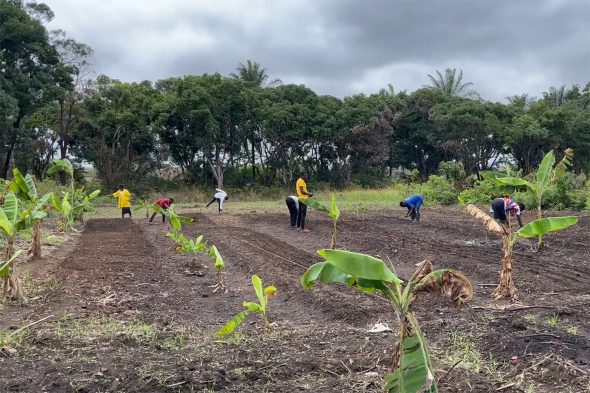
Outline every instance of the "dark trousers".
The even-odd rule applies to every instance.
[[[492,201],[491,205],[494,215],[494,219],[498,220],[502,222],[507,222],[507,218],[505,208],[505,204],[503,198],[497,198]]]
[[[158,213],[156,212],[154,212],[149,220],[149,222],[152,222],[155,217]],[[162,214],[162,222],[165,222],[165,216],[166,215]]]
[[[211,206],[210,205],[216,201],[217,201],[218,205],[218,211],[221,212],[220,204],[221,200],[218,198],[214,198],[205,206],[207,207]]]
[[[129,214],[130,219],[132,216],[132,212],[130,207],[123,207],[122,210],[122,216],[124,219],[125,215],[125,214]]]
[[[305,229],[305,222],[307,209],[307,205],[306,205],[300,201],[298,205],[299,207],[297,219],[297,227],[301,229]]]
[[[417,208],[411,208],[410,211],[410,217],[412,220],[412,221],[416,220],[418,223],[420,219],[420,207]]]
[[[291,198],[287,198],[286,201],[287,206],[289,210],[291,227],[297,227],[298,213],[297,203]]]

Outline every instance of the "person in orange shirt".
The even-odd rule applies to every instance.
[[[297,229],[303,232],[309,232],[309,230],[305,229],[305,223],[307,207],[303,201],[307,200],[309,198],[314,196],[310,193],[307,190],[306,182],[308,178],[308,173],[304,171],[296,183],[296,190],[299,201],[298,204]]]
[[[116,192],[111,195],[116,198],[118,203],[118,207],[121,208],[122,214],[123,219],[127,213],[131,219],[132,217],[131,207],[130,200],[131,193],[121,184]]]

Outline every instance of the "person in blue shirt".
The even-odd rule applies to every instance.
[[[400,202],[400,207],[406,207],[408,210],[406,217],[410,216],[413,221],[419,222],[420,218],[420,208],[424,201],[423,196],[419,194],[415,194]]]

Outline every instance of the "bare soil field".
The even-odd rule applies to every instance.
[[[195,222],[184,226],[183,231],[188,237],[203,234],[210,244],[216,244],[226,263],[228,293],[211,292],[216,281],[213,265],[207,255],[197,257],[205,267],[204,277],[185,274],[192,256],[175,253],[171,240],[165,237],[167,226],[158,222],[148,226],[145,219],[97,219],[88,221],[81,233],[40,260],[22,265],[29,290],[27,303],[0,305],[1,346],[0,361],[0,392],[380,392],[397,336],[395,318],[387,301],[342,286],[320,286],[311,292],[304,292],[298,280],[307,267],[320,260],[315,251],[329,245],[331,223],[317,212],[309,212],[309,234],[291,230],[286,213],[254,211],[245,213],[194,214]],[[419,299],[414,310],[426,335],[442,392],[590,392],[590,217],[584,215],[577,226],[547,237],[547,249],[534,253],[525,241],[517,246],[514,279],[520,294],[517,302],[493,302],[490,296],[497,281],[501,254],[499,240],[487,236],[480,224],[454,209],[426,209],[419,224],[413,224],[399,211],[344,212],[338,226],[338,246],[390,260],[399,276],[409,278],[417,263],[429,257],[437,266],[459,269],[471,279],[475,293],[472,303],[459,312],[448,301],[430,294]],[[246,320],[239,333],[227,340],[217,340],[213,333],[242,308],[243,300],[256,300],[249,277],[257,273],[266,285],[276,285],[280,293],[270,301],[271,330],[265,332],[256,316]],[[378,322],[387,323],[393,332],[375,334],[367,331]],[[19,328],[46,318],[24,330]]]

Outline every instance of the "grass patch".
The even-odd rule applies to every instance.
[[[567,332],[572,335],[578,335],[578,327],[576,326],[570,326],[569,328],[568,326]]]
[[[60,318],[57,323],[55,330],[55,335],[62,341],[74,345],[79,345],[88,344],[98,341],[108,341],[122,338],[136,344],[144,346],[151,346],[167,350],[173,350],[182,348],[187,344],[189,328],[182,326],[178,330],[170,331],[161,331],[155,324],[149,323],[136,319],[127,322],[115,320],[109,317],[74,319],[68,314],[64,314]]]
[[[550,316],[547,321],[547,324],[552,327],[557,327],[559,323],[559,316],[556,314],[554,314]]]
[[[388,208],[399,208],[399,202],[413,194],[420,191],[418,186],[401,185],[378,189],[352,189],[340,191],[334,191],[340,208],[356,213],[369,210]],[[226,212],[255,210],[276,211],[286,210],[285,201],[286,197],[294,194],[294,189],[275,192],[271,196],[259,194],[253,191],[241,192],[236,195],[228,191],[230,199],[223,204]],[[175,198],[178,214],[186,214],[200,212],[217,212],[217,205],[213,204],[206,210],[205,205],[210,201],[213,194],[209,195],[198,193],[180,191],[167,194]],[[96,211],[88,215],[94,218],[121,218],[121,210],[117,208],[114,200],[106,199],[105,204],[97,206]],[[327,204],[331,201],[332,191],[321,190],[314,193],[314,198],[319,202]],[[133,219],[145,219],[145,209],[133,210]],[[436,205],[433,201],[426,200],[424,205]],[[132,209],[137,208],[138,204],[132,202]],[[310,188],[311,192],[317,191]],[[149,201],[157,199],[153,198]]]
[[[0,349],[11,348],[15,346],[22,346],[29,335],[28,329],[23,329],[15,334],[5,331],[0,331]]]
[[[42,241],[42,245],[56,247],[62,245],[64,241],[64,238],[60,236],[53,234],[48,234],[43,236]]]

